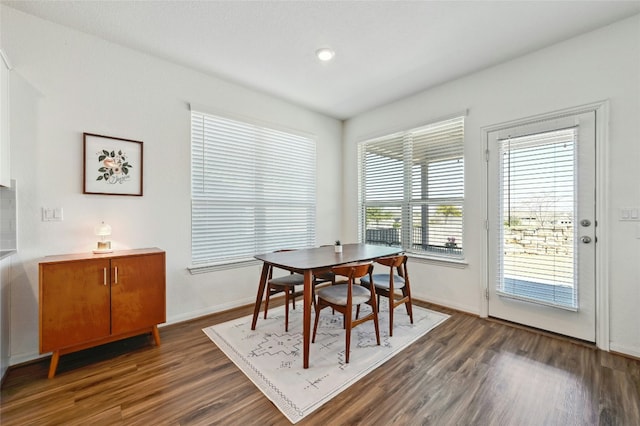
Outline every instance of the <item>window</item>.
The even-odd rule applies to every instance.
[[[359,146],[360,182],[360,208],[361,240],[371,244],[400,246],[408,252],[457,258],[462,258],[463,248],[464,163],[463,158],[464,136],[464,116],[363,142]]]
[[[192,111],[191,117],[192,125],[192,263],[194,267],[239,262],[252,259],[253,255],[272,251],[277,249],[310,247],[315,244],[316,202],[316,174],[315,141],[310,137],[272,129],[253,124]]]
[[[576,178],[577,144],[578,131],[577,126],[563,129],[539,132],[522,136],[497,139],[500,159],[500,215],[496,223],[503,223],[500,235],[497,294],[575,310],[578,306],[577,284],[574,269],[577,260],[574,233],[576,218],[576,200],[574,192],[578,185]]]

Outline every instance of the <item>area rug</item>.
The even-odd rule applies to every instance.
[[[310,344],[309,369],[302,369],[302,305],[298,304],[289,314],[289,332],[284,332],[284,306],[270,309],[266,320],[260,314],[255,331],[251,330],[252,315],[202,329],[204,333],[225,353],[276,406],[293,424],[299,421],[447,319],[448,315],[414,306],[414,324],[410,324],[406,310],[402,307],[397,308],[394,315],[394,336],[388,337],[388,307],[384,298],[379,316],[381,345],[377,347],[373,321],[367,321],[352,330],[350,363],[345,363],[345,333],[342,323],[342,314],[333,315],[331,309],[322,310],[315,343]],[[371,311],[366,304],[362,310],[363,315]]]

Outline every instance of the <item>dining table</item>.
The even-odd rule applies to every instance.
[[[271,267],[275,267],[304,275],[303,318],[303,368],[309,368],[309,357],[311,334],[311,314],[313,295],[313,288],[312,284],[314,275],[319,273],[328,271],[335,266],[350,263],[368,261],[374,261],[380,258],[396,255],[404,251],[401,247],[375,245],[360,243],[342,245],[342,252],[337,252],[332,245],[312,248],[273,252],[253,256],[263,263],[254,310],[251,330],[255,330],[259,313]]]

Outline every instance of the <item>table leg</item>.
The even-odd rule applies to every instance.
[[[255,304],[251,330],[255,330],[258,316],[259,314],[261,303],[263,298],[267,280],[268,278],[268,274],[270,265],[265,262],[264,261],[262,270]]]
[[[304,293],[303,316],[303,368],[309,368],[310,333],[311,327],[311,310],[313,293],[312,280],[312,274],[310,270],[304,270]]]

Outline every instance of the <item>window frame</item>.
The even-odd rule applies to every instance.
[[[255,264],[254,255],[285,248],[303,248],[316,245],[317,165],[316,142],[315,136],[246,118],[239,118],[191,106],[190,122],[191,128],[190,146],[191,172],[191,253],[189,271],[194,274]],[[223,253],[212,245],[234,247],[235,254]],[[242,152],[253,157],[250,164],[246,164]],[[239,232],[225,233],[224,230],[233,230],[237,224]]]
[[[464,139],[465,114],[458,114],[417,127],[364,140],[358,143],[358,237],[360,242],[396,245],[400,246],[413,257],[458,263],[464,263],[464,184],[465,177],[464,156]],[[423,192],[438,185],[432,184],[417,191],[422,193],[416,197],[415,192],[415,182],[425,182],[428,169],[421,171],[426,175],[416,178],[413,149],[416,145],[424,151],[429,151],[429,143],[419,145],[420,135],[434,135],[438,126],[444,126],[451,123],[453,131],[458,130],[462,134],[453,142],[446,142],[430,156],[425,157],[425,166],[455,159],[459,162],[459,172],[455,177],[459,187],[457,196],[442,194],[438,197],[425,196]],[[377,149],[381,152],[386,148],[393,153],[393,143],[399,145],[402,140],[402,153],[396,152],[396,160],[402,163],[402,186],[401,197],[394,197],[375,199],[367,198],[368,173],[369,161],[367,157],[368,147],[374,144],[381,146]],[[420,213],[416,214],[416,209],[426,210],[452,205],[459,209],[458,241],[439,247],[427,240],[427,244],[417,241],[421,248],[416,246],[415,227],[414,218],[420,217]],[[396,209],[397,213],[393,227],[400,223],[399,239],[394,232],[392,239],[388,234],[380,241],[373,238],[368,223],[367,211],[372,208]],[[396,182],[387,184],[398,186],[399,176],[385,175],[384,165],[377,177],[382,176]],[[442,179],[445,173],[441,171],[438,176]],[[426,235],[422,230],[421,238]],[[421,216],[428,221],[428,217]]]

